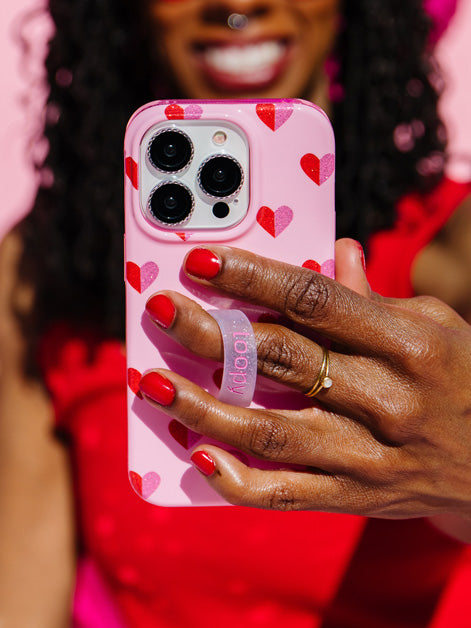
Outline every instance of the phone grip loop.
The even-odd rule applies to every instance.
[[[249,406],[253,398],[256,383],[257,371],[257,349],[252,325],[246,315],[241,310],[213,310],[208,313],[214,318],[220,327],[224,348],[224,365],[223,376],[219,396],[219,400],[230,404],[245,407]]]

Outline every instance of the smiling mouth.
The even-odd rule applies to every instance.
[[[280,39],[274,39],[258,42],[252,42],[238,45],[214,44],[202,46],[197,49],[198,63],[200,69],[211,84],[222,89],[231,91],[249,89],[257,87],[265,87],[276,81],[282,73],[289,59],[291,46],[288,41]]]

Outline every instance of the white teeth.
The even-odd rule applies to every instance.
[[[272,66],[278,62],[282,57],[285,51],[285,45],[278,41],[266,41],[266,42],[241,46],[211,47],[207,49],[204,54],[206,63],[217,71],[237,75],[242,73],[260,71]]]

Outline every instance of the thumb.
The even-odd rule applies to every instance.
[[[348,238],[337,240],[335,247],[336,266],[336,280],[343,285],[367,298],[371,297],[371,290],[366,277],[365,270],[365,265],[363,249],[358,241]]]

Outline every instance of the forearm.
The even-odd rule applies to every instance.
[[[51,434],[50,410],[38,390],[25,391],[10,378],[8,394],[2,394],[0,402],[0,621],[2,628],[65,628],[70,625],[70,603],[74,574],[74,538],[70,483],[67,459],[62,447]],[[12,412],[13,399],[16,412]],[[3,385],[0,393],[6,392]]]

